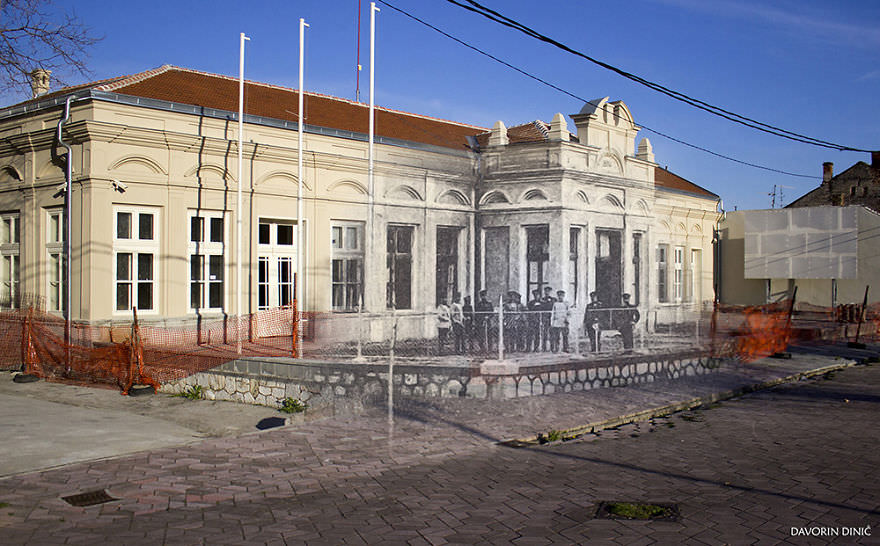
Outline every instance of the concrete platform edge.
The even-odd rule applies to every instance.
[[[750,393],[775,387],[782,384],[792,383],[827,373],[860,365],[872,365],[851,360],[848,361],[801,372],[758,383],[750,384],[734,389],[659,406],[566,429],[561,429],[557,431],[563,440],[551,442],[540,443],[537,436],[514,438],[499,441],[498,444],[511,444],[521,447],[553,444],[572,440],[589,433],[605,430],[632,423],[646,421],[650,419],[692,409],[704,405],[731,399]]]

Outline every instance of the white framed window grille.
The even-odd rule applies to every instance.
[[[16,212],[0,213],[0,308],[18,308],[20,304],[19,289],[20,237],[20,213]]]
[[[361,304],[363,275],[362,275],[364,255],[363,240],[364,225],[359,222],[332,221],[331,226],[331,285],[332,310],[337,311],[356,311]]]
[[[113,266],[115,313],[122,314],[135,308],[144,313],[155,313],[158,309],[157,273],[158,267],[157,260],[159,253],[159,208],[150,207],[116,206],[114,210],[114,245]]]
[[[189,310],[194,311],[222,311],[225,307],[226,282],[225,253],[227,237],[227,224],[223,211],[190,210],[188,214],[188,253],[190,268],[190,299]]]
[[[64,296],[64,285],[66,277],[66,261],[64,257],[64,247],[65,233],[63,219],[63,209],[47,209],[46,243],[47,263],[48,267],[47,276],[47,302],[49,311],[63,312],[66,302]]]
[[[684,268],[684,247],[674,247],[674,258],[673,263],[674,267],[673,272],[673,295],[674,301],[679,302],[683,300]]]
[[[258,310],[264,310],[276,307],[292,306],[295,295],[298,268],[296,261],[297,224],[294,220],[260,218],[258,226]]]

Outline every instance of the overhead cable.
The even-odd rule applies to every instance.
[[[528,72],[496,56],[466,42],[454,36],[408,12],[389,3],[385,0],[376,0],[380,3],[460,44],[509,68],[527,77],[564,94],[581,102],[589,104],[595,107],[600,106],[592,100],[588,100],[550,82]],[[686,146],[735,163],[775,173],[796,177],[817,179],[818,177],[811,175],[790,172],[738,159],[680,139],[645,125],[641,124],[641,128],[656,135]],[[606,110],[610,115],[619,116],[612,111]]]
[[[480,15],[500,24],[511,28],[577,56],[674,99],[728,120],[763,132],[798,142],[841,151],[870,152],[869,150],[839,144],[811,137],[758,121],[695,98],[611,65],[565,45],[473,0],[464,0],[466,4],[457,0],[446,0],[462,8]]]

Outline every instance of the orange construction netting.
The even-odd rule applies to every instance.
[[[140,325],[136,317],[129,326],[99,326],[71,321],[68,331],[64,319],[32,308],[0,313],[0,368],[19,370],[52,380],[115,385],[126,395],[134,384],[151,385],[157,389],[161,383],[180,379],[242,357],[265,356],[298,356],[302,349],[295,320],[296,311],[291,308],[270,309],[241,317],[190,321],[179,326]],[[304,325],[312,324],[313,320],[303,316]],[[304,333],[308,338],[308,328],[303,328]]]
[[[805,303],[794,305],[790,299],[766,305],[740,306],[716,304],[712,317],[712,350],[714,356],[732,358],[747,362],[785,351],[789,344],[798,340],[821,339],[834,341],[875,339],[880,331],[880,302],[866,306],[850,304],[833,307],[823,307]]]

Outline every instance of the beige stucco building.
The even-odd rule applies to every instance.
[[[376,117],[375,176],[372,193],[368,178],[367,105],[311,93],[304,95],[304,218],[297,218],[297,91],[248,81],[246,88],[241,211],[236,207],[238,81],[232,78],[167,66],[150,71],[58,91],[0,110],[0,301],[4,307],[19,305],[21,294],[38,297],[50,311],[63,312],[62,237],[66,149],[57,142],[58,126],[69,98],[71,115],[63,124],[63,140],[72,146],[72,319],[98,322],[129,320],[134,307],[144,322],[175,322],[230,315],[236,311],[236,221],[242,219],[242,313],[291,304],[297,271],[302,273],[305,309],[345,316],[363,303],[365,310],[382,314],[394,305],[397,315],[413,317],[402,325],[404,335],[434,335],[436,325],[425,313],[434,309],[439,298],[456,292],[469,296],[485,286],[496,296],[509,289],[525,294],[533,287],[563,288],[580,311],[594,289],[611,305],[618,305],[621,292],[631,292],[649,321],[669,321],[713,297],[711,249],[718,196],[657,166],[647,138],[634,145],[638,128],[623,102],[595,101],[573,116],[573,131],[559,113],[549,125],[539,121],[506,129],[500,121],[492,130],[379,108]],[[297,229],[304,226],[303,264],[296,263]],[[378,325],[370,335],[386,335]]]

